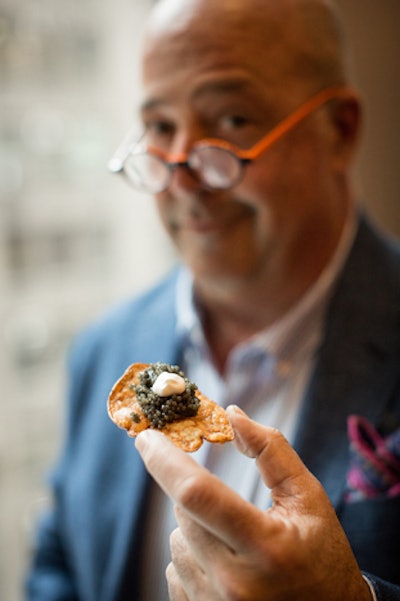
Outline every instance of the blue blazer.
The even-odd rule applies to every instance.
[[[113,383],[130,363],[163,361],[178,364],[181,350],[176,338],[174,297],[176,275],[175,271],[153,290],[118,308],[83,333],[76,342],[70,357],[70,383],[67,426],[65,447],[53,476],[54,506],[41,523],[37,537],[37,547],[27,585],[27,600],[39,601],[140,601],[137,587],[141,566],[141,541],[149,480],[132,441],[110,421],[106,409],[106,400]],[[330,306],[324,338],[316,366],[303,402],[294,445],[304,462],[323,484],[335,507],[362,569],[371,575],[381,600],[400,600],[400,498],[382,498],[349,504],[343,501],[349,462],[346,420],[349,414],[360,414],[386,430],[400,428],[400,250],[381,238],[363,218],[355,242]]]

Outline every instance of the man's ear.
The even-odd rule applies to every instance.
[[[362,107],[358,94],[352,90],[348,90],[332,102],[330,107],[331,121],[333,129],[333,144],[332,148],[334,161],[337,170],[342,172],[348,170],[354,159],[359,142],[361,132],[362,118]]]

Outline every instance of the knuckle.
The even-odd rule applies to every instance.
[[[169,581],[176,577],[176,574],[174,566],[172,562],[170,562],[167,566],[165,571],[165,575],[168,582]]]
[[[222,582],[223,598],[227,601],[250,601],[252,593],[248,587],[244,588],[237,580],[232,578],[232,574],[227,574],[225,578],[223,578]]]
[[[202,475],[197,474],[195,475],[191,475],[187,477],[181,482],[176,494],[176,502],[189,511],[194,511],[198,508],[204,508],[204,504],[207,503],[208,491],[209,491],[208,474]]]
[[[177,565],[182,559],[185,554],[186,550],[186,546],[181,532],[178,527],[171,533],[170,538],[170,547],[172,562]]]
[[[177,543],[180,538],[180,532],[179,528],[175,528],[170,534],[170,544],[173,545]]]

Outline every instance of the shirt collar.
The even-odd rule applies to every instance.
[[[177,316],[177,328],[178,336],[183,337],[188,337],[195,340],[202,336],[202,327],[200,319],[195,306],[193,290],[193,276],[186,266],[182,266],[178,275],[176,287],[176,303],[175,301]]]
[[[355,214],[351,213],[347,220],[337,247],[333,256],[318,278],[292,308],[279,320],[255,336],[255,338],[267,351],[284,360],[292,357],[299,352],[308,352],[316,347],[322,335],[322,326],[326,310],[332,295],[334,286],[347,258],[354,240],[358,224]]]

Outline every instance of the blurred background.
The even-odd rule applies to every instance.
[[[68,0],[0,0],[0,380],[2,389],[0,427],[0,600],[20,601],[23,574],[29,557],[29,542],[36,517],[46,503],[45,477],[57,452],[62,431],[65,353],[72,336],[87,322],[95,318],[111,304],[148,286],[170,267],[175,257],[156,219],[151,200],[134,192],[119,178],[108,173],[105,164],[133,120],[138,91],[138,43],[152,0]],[[394,235],[400,235],[399,175],[400,95],[400,3],[396,0],[339,0],[353,43],[356,82],[366,97],[365,133],[356,176],[362,200],[382,228]]]

